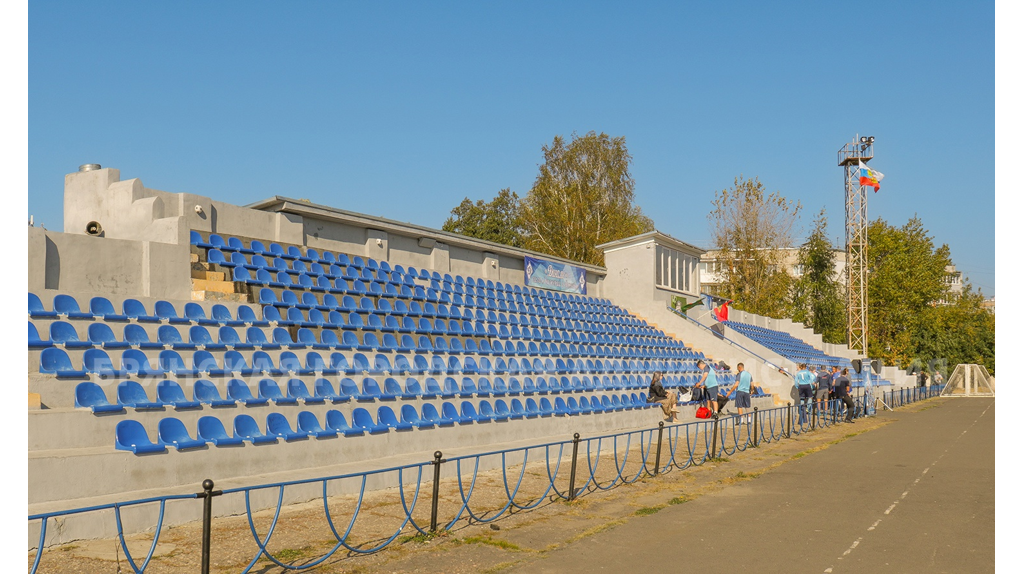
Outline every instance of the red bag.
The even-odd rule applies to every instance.
[[[704,406],[702,406],[697,409],[695,414],[696,418],[705,419],[711,418],[712,415],[711,410]]]

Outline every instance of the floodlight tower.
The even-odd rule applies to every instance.
[[[860,184],[859,164],[868,162],[873,156],[873,136],[858,136],[838,151],[838,165],[844,168],[846,232],[846,253],[848,334],[847,343],[851,349],[859,349],[865,357],[868,351],[867,344],[868,329],[867,318],[867,224],[867,188]]]

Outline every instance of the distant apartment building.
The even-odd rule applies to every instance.
[[[700,265],[701,291],[714,296],[720,296],[721,287],[725,280],[726,262],[722,260],[721,251],[709,251],[702,255]],[[799,264],[800,247],[781,248],[781,256],[779,264],[782,270],[795,278],[801,277],[804,272],[803,266]],[[835,278],[841,284],[845,283],[846,255],[845,251],[840,249],[833,249],[835,257]]]

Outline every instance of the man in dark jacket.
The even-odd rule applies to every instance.
[[[663,373],[655,372],[652,378],[648,393],[647,402],[656,402],[660,403],[667,422],[677,422],[678,404],[678,395],[676,389],[666,390],[661,383]]]
[[[847,411],[845,422],[850,423],[854,422],[855,404],[850,394],[851,390],[851,384],[848,375],[848,369],[844,368],[835,382],[834,392],[837,398],[845,404]]]

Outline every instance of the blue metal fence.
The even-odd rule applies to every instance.
[[[172,495],[31,515],[27,520],[40,522],[39,544],[30,572],[38,572],[44,552],[48,521],[74,515],[113,509],[117,533],[131,570],[142,573],[150,563],[161,536],[166,503],[174,501],[200,499],[204,501],[202,572],[208,572],[210,555],[211,506],[214,496],[243,495],[249,529],[258,551],[242,572],[249,573],[263,556],[285,570],[298,570],[316,567],[343,548],[353,554],[375,553],[394,542],[408,527],[425,536],[435,530],[451,530],[462,520],[478,523],[490,523],[513,511],[531,510],[547,500],[572,500],[592,492],[604,491],[639,480],[701,465],[705,462],[824,427],[833,426],[847,415],[842,401],[834,400],[826,404],[810,403],[752,411],[748,422],[738,416],[724,416],[702,421],[673,424],[660,423],[658,427],[584,438],[575,434],[574,439],[443,459],[440,451],[430,461],[363,472],[213,491],[213,481],[204,481],[202,493]],[[319,484],[327,524],[337,543],[325,554],[300,566],[285,565],[267,549],[278,527],[287,487]],[[395,472],[403,516],[392,533],[370,547],[354,544],[350,537],[363,509],[368,479]],[[153,541],[141,565],[128,549],[121,521],[121,509],[152,503],[160,504]],[[471,507],[484,457],[499,456],[505,499],[500,508],[484,511]],[[938,385],[925,388],[895,389],[876,396],[861,394],[855,397],[855,417],[874,415],[875,405],[879,400],[892,409],[940,394],[942,387]],[[328,504],[329,484],[352,478],[360,482],[355,509],[342,529]],[[438,524],[438,496],[441,465],[454,466],[454,478],[458,485],[459,507],[450,520]],[[531,453],[543,453],[546,487],[527,501],[518,500]],[[253,494],[260,491],[276,491],[277,498],[271,523],[265,535],[260,536],[254,521]],[[424,471],[433,468],[430,525],[419,523],[413,516],[423,498]],[[509,463],[521,459],[520,470],[509,473]],[[568,470],[564,464],[568,448],[572,453]],[[404,490],[407,478],[413,492],[409,497]],[[578,454],[585,454],[585,464],[578,460]]]

